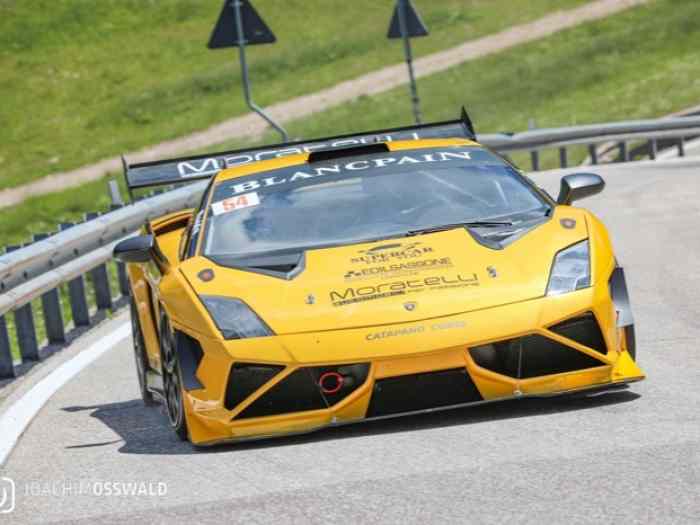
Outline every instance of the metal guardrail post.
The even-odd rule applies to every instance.
[[[561,168],[566,168],[568,167],[568,163],[567,148],[563,147],[559,149],[560,165]]]
[[[38,345],[31,301],[30,302],[14,310],[15,328],[22,361],[39,361],[39,356]],[[7,253],[20,249],[20,246],[9,246],[5,248]]]
[[[539,151],[537,150],[530,151],[531,163],[532,171],[539,171],[539,165],[540,167],[539,158]],[[528,130],[532,130],[536,129],[536,123],[534,119],[530,119],[528,123]]]
[[[685,157],[685,141],[684,137],[680,137],[678,140],[678,153],[679,157]]]
[[[89,272],[91,277],[95,293],[96,305],[99,310],[111,310],[113,307],[108,273],[106,264],[102,264]],[[86,221],[95,219],[100,215],[97,213],[88,213],[84,215]]]
[[[656,139],[651,139],[649,142],[649,156],[651,160],[656,160],[657,155],[658,151],[658,144]]]
[[[53,344],[61,344],[66,342],[65,327],[62,312],[59,291],[57,287],[41,295],[43,317],[48,341]],[[49,237],[49,234],[44,233],[33,236],[34,241],[40,241]]]
[[[0,316],[0,379],[11,378],[16,377],[14,366],[6,321],[4,316]]]
[[[39,361],[38,345],[32,307],[29,303],[17,309],[14,313],[15,326],[21,355],[23,361]]]
[[[71,310],[73,321],[75,327],[90,326],[90,321],[89,307],[88,305],[85,290],[84,277],[80,276],[68,282],[68,286]],[[64,231],[74,226],[74,223],[61,223],[59,227],[60,231]]]
[[[598,163],[598,159],[597,148],[595,144],[590,144],[588,147],[589,151],[589,155],[591,160],[592,165],[597,165]]]
[[[618,146],[619,147],[620,157],[620,162],[628,162],[629,160],[629,155],[627,146],[626,142],[620,142]]]

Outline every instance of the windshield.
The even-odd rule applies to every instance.
[[[516,223],[544,216],[550,206],[508,163],[486,150],[471,146],[448,147],[398,151],[292,166],[220,182],[214,190],[206,222],[202,251],[204,255],[233,257],[270,252],[349,243],[400,235],[449,224],[477,221],[499,221]]]

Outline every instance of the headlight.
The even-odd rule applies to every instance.
[[[240,339],[256,337],[262,337],[274,335],[272,331],[243,301],[236,299],[214,296],[199,296],[212,318],[225,339]]]
[[[589,244],[588,240],[585,240],[569,247],[557,253],[554,259],[549,279],[547,290],[547,295],[556,295],[570,292],[591,286]]]

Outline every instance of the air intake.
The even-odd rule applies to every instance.
[[[313,163],[361,155],[367,155],[381,153],[386,153],[390,151],[387,145],[380,141],[379,143],[373,144],[340,148],[324,150],[313,151],[309,154],[308,163]]]
[[[268,365],[249,363],[235,363],[231,368],[228,381],[224,404],[226,409],[232,410],[251,395],[255,391],[273,378],[285,368],[282,366]]]
[[[239,414],[235,418],[241,419],[323,409],[329,408],[346,398],[366,382],[369,370],[369,363],[358,364],[338,365],[326,367],[304,367],[296,370],[266,391]],[[229,390],[236,388],[235,379],[230,382]]]
[[[538,334],[534,334],[518,338],[470,348],[469,351],[472,358],[480,367],[512,378],[525,379],[561,373],[578,371],[603,366],[607,364],[580,351]]]
[[[550,327],[549,330],[564,337],[571,339],[604,355],[607,354],[607,350],[604,338],[599,326],[593,314],[589,312],[581,316],[564,321]]]

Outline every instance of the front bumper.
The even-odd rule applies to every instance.
[[[600,286],[556,297],[544,298],[420,322],[348,330],[308,333],[226,342],[198,338],[205,351],[194,373],[204,387],[186,392],[185,405],[192,442],[200,445],[310,432],[324,427],[530,396],[546,396],[620,385],[645,378],[626,350],[624,333],[616,325],[616,311],[606,287]],[[582,338],[577,331],[560,329],[563,322],[591,318],[599,329],[595,337]],[[347,377],[348,385],[335,391],[339,377]]]

